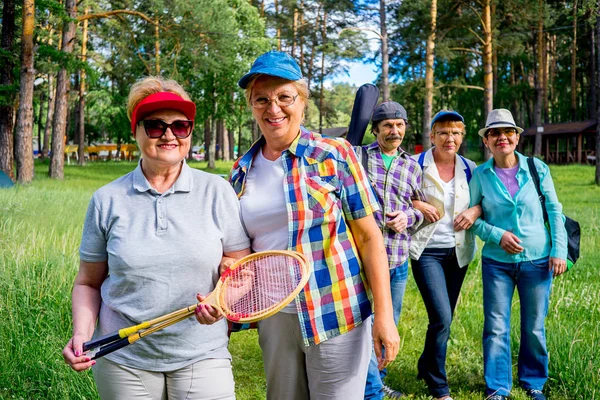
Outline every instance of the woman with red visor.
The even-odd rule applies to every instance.
[[[101,399],[235,399],[226,323],[212,306],[201,306],[196,311],[196,321],[192,318],[166,328],[135,343],[97,360],[92,360],[83,350],[83,342],[162,315],[185,306],[213,290],[219,276],[219,266],[223,256],[238,258],[249,253],[249,241],[240,222],[238,201],[227,181],[218,176],[190,168],[184,161],[190,147],[196,107],[182,87],[174,81],[150,76],[131,87],[128,102],[128,110],[133,135],[141,152],[140,163],[134,171],[95,191],[88,207],[80,249],[80,266],[72,292],[73,336],[62,352],[65,360],[76,372],[91,368]]]

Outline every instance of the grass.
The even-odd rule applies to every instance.
[[[91,372],[75,374],[62,361],[61,350],[71,334],[70,293],[78,262],[78,248],[83,220],[87,204],[94,190],[135,168],[136,163],[114,162],[89,164],[84,167],[66,166],[64,182],[46,178],[48,166],[44,164],[36,164],[36,180],[29,186],[0,190],[0,399],[97,399]],[[582,257],[574,269],[555,281],[546,325],[548,346],[550,353],[550,379],[547,385],[547,392],[553,400],[582,399],[600,399],[600,307],[598,262],[600,258],[600,188],[593,185],[594,168],[585,166],[555,166],[552,172],[565,213],[580,222],[582,227]],[[453,325],[449,349],[447,370],[454,397],[462,399],[483,399],[483,373],[481,347],[482,309],[481,265],[478,257],[471,265],[464,285]],[[425,385],[416,379],[416,363],[422,349],[427,322],[426,312],[413,280],[410,276],[399,329],[402,340],[400,354],[389,369],[388,384],[411,395],[412,399],[429,399]],[[230,346],[233,357],[238,399],[261,399],[265,397],[265,383],[256,331],[248,331],[232,335]],[[518,351],[518,301],[515,295],[512,325],[513,363]],[[230,164],[222,163],[214,172],[227,174]],[[513,389],[514,400],[522,400],[526,398],[520,389]],[[203,168],[206,163],[191,163],[193,167]]]

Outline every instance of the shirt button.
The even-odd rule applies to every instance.
[[[162,199],[159,199],[158,202],[159,204],[162,203]]]
[[[161,213],[159,216],[160,219],[163,219],[163,215]]]

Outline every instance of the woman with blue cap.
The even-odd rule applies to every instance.
[[[304,128],[302,124],[309,93],[307,84],[296,61],[286,53],[273,51],[261,55],[238,83],[246,92],[247,101],[263,135],[234,165],[230,180],[240,200],[243,223],[251,239],[253,251],[284,249],[300,251],[310,260],[312,272],[308,283],[292,304],[278,314],[258,323],[259,336],[267,382],[267,399],[362,399],[371,349],[371,333],[382,368],[394,359],[398,351],[399,337],[393,320],[386,252],[373,213],[378,207],[376,198],[349,143],[340,139],[323,137]],[[375,307],[374,323],[371,328],[372,300]]]
[[[426,152],[413,156],[423,170],[421,190],[427,199],[427,203],[415,200],[412,204],[424,214],[425,222],[412,237],[410,253],[413,274],[427,310],[429,321],[424,348],[418,363],[418,377],[424,379],[433,398],[440,400],[451,400],[450,391],[445,368],[447,347],[453,315],[468,265],[474,257],[476,248],[474,234],[468,231],[480,213],[480,206],[469,210],[469,182],[476,164],[457,154],[465,134],[464,118],[455,111],[442,110],[436,114],[432,120],[430,137],[433,147]]]

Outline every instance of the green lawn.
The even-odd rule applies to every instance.
[[[0,190],[0,399],[97,399],[91,373],[74,373],[63,363],[61,351],[70,334],[70,291],[78,263],[78,247],[85,210],[93,190],[132,170],[137,164],[124,162],[100,163],[84,166],[66,166],[64,182],[46,179],[47,165],[36,164],[36,180],[29,186]],[[547,324],[547,333],[551,376],[546,389],[552,399],[600,399],[600,275],[598,271],[600,258],[600,188],[593,186],[594,168],[585,166],[558,166],[551,169],[566,214],[579,221],[582,226],[582,257],[574,269],[555,281]],[[449,349],[447,370],[453,394],[457,399],[483,399],[483,373],[481,347],[482,311],[482,289],[480,281],[480,263],[478,258],[471,264],[463,289],[453,326]],[[429,399],[425,385],[416,379],[416,363],[422,347],[427,323],[426,312],[413,280],[409,279],[399,331],[402,339],[400,354],[391,367],[388,382],[393,387],[410,394],[415,399]],[[230,347],[233,354],[238,399],[264,399],[264,374],[255,330],[232,335]],[[518,301],[515,296],[512,336],[514,362],[518,351]],[[219,164],[216,173],[228,173],[229,164]],[[525,399],[523,392],[517,388],[513,392],[515,399]],[[203,168],[207,163],[192,163],[194,167]]]

